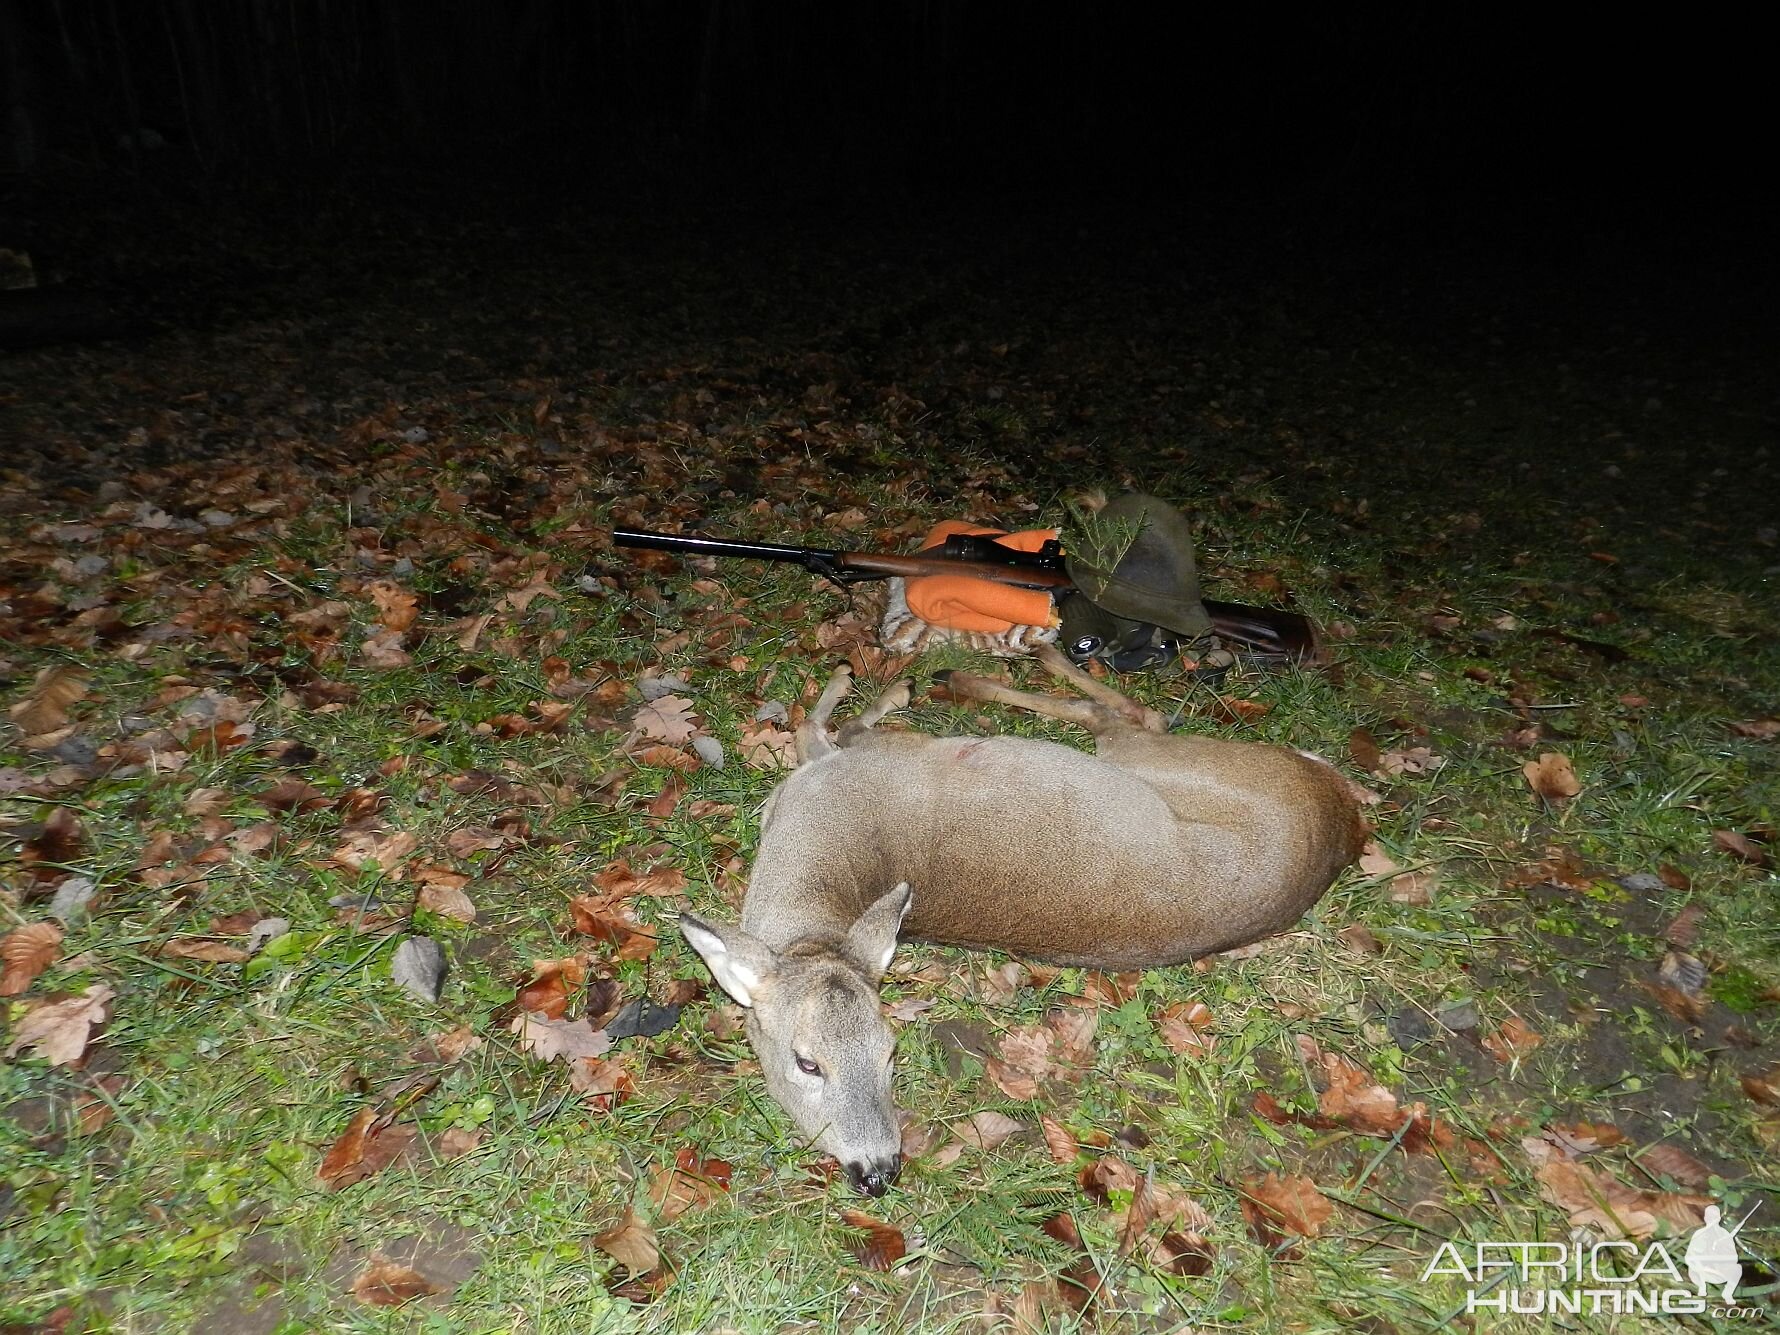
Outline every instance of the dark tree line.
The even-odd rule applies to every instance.
[[[8,85],[3,164],[30,174],[61,165],[103,167],[165,154],[208,172],[263,171],[271,163],[495,152],[597,166],[621,162],[699,169],[771,161],[779,171],[887,176],[933,168],[993,176],[1041,161],[1091,170],[1217,172],[1256,156],[1339,163],[1363,139],[1387,155],[1418,151],[1428,117],[1405,117],[1392,130],[1366,71],[1379,35],[1335,16],[1277,24],[1131,9],[949,0],[262,0],[0,0],[0,75]],[[1427,89],[1394,94],[1393,106],[1425,100]]]
[[[480,161],[595,180],[612,167],[722,185],[847,182],[1041,186],[1066,202],[1139,182],[1154,192],[1262,182],[1280,193],[1447,191],[1486,201],[1547,190],[1611,192],[1647,206],[1679,208],[1681,190],[1731,194],[1758,174],[1742,147],[1763,115],[1759,46],[1729,28],[1525,23],[1473,7],[1367,12],[1046,3],[1042,0],[0,0],[0,174],[173,163],[207,174],[267,176],[299,164]]]
[[[849,127],[897,125],[909,133],[932,131],[946,117],[955,7],[940,0],[859,6],[741,0],[647,3],[636,0],[432,0],[427,4],[358,0],[0,0],[0,42],[7,93],[5,152],[12,169],[31,172],[62,162],[108,164],[121,153],[175,152],[216,171],[267,158],[410,151],[520,140],[533,149],[603,144],[636,153],[674,153],[689,143],[713,153],[746,151],[749,140],[846,142]]]

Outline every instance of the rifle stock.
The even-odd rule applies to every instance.
[[[987,559],[943,554],[945,549],[913,554],[862,552],[721,539],[620,528],[611,532],[615,546],[669,551],[677,554],[789,562],[842,585],[873,579],[961,574],[1022,588],[1062,592],[1074,587],[1058,556],[1048,552],[1030,554],[1004,549],[1007,558]],[[1215,633],[1247,655],[1313,665],[1324,662],[1324,650],[1314,624],[1300,613],[1204,599]]]

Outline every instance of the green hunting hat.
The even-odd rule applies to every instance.
[[[1153,496],[1134,492],[1115,499],[1086,519],[1077,549],[1064,559],[1077,593],[1061,601],[1059,643],[1076,657],[1095,656],[1095,650],[1078,650],[1091,640],[1102,646],[1133,644],[1159,627],[1173,638],[1193,640],[1211,631],[1212,621],[1200,598],[1189,522],[1177,508]]]

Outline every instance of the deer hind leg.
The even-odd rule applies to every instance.
[[[913,684],[909,679],[903,679],[886,688],[869,707],[843,726],[836,739],[836,744],[842,748],[857,743],[868,731],[889,714],[906,708],[911,701]]]
[[[1052,645],[1042,645],[1034,651],[1041,664],[1052,676],[1076,689],[1091,700],[1111,711],[1123,722],[1147,731],[1161,733],[1166,731],[1166,725],[1161,715],[1100,681],[1072,662]]]
[[[843,662],[836,667],[814,707],[807,713],[795,736],[796,764],[801,765],[837,750],[838,746],[827,727],[836,706],[850,694],[852,687],[852,674],[850,666]]]

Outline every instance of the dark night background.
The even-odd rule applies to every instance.
[[[1298,358],[1389,346],[1422,361],[1414,393],[1478,394],[1487,380],[1533,417],[1522,369],[1557,366],[1640,409],[1689,380],[1741,424],[1712,466],[1731,466],[1773,425],[1770,110],[1753,33],[1708,19],[1597,23],[1465,13],[1249,15],[1036,5],[726,3],[622,4],[0,3],[9,111],[2,240],[34,255],[40,276],[107,332],[212,331],[286,311],[342,321],[390,302],[430,329],[449,324],[484,367],[579,373],[592,343],[754,339],[841,356],[852,375],[906,384],[927,352],[975,330],[989,344],[1046,327],[1118,362],[1123,340],[1138,380],[1221,351],[1317,395]],[[1643,479],[1661,490],[1709,475],[1697,444]],[[1534,444],[1532,468],[1592,447],[1572,431]],[[1491,448],[1453,444],[1450,463],[1489,470]],[[1065,440],[1059,425],[1019,440],[1026,450]],[[1341,472],[1368,464],[1338,459],[1338,432],[1319,461]],[[31,320],[14,310],[8,340],[32,341]],[[1399,479],[1413,489],[1446,479],[1412,470]]]

